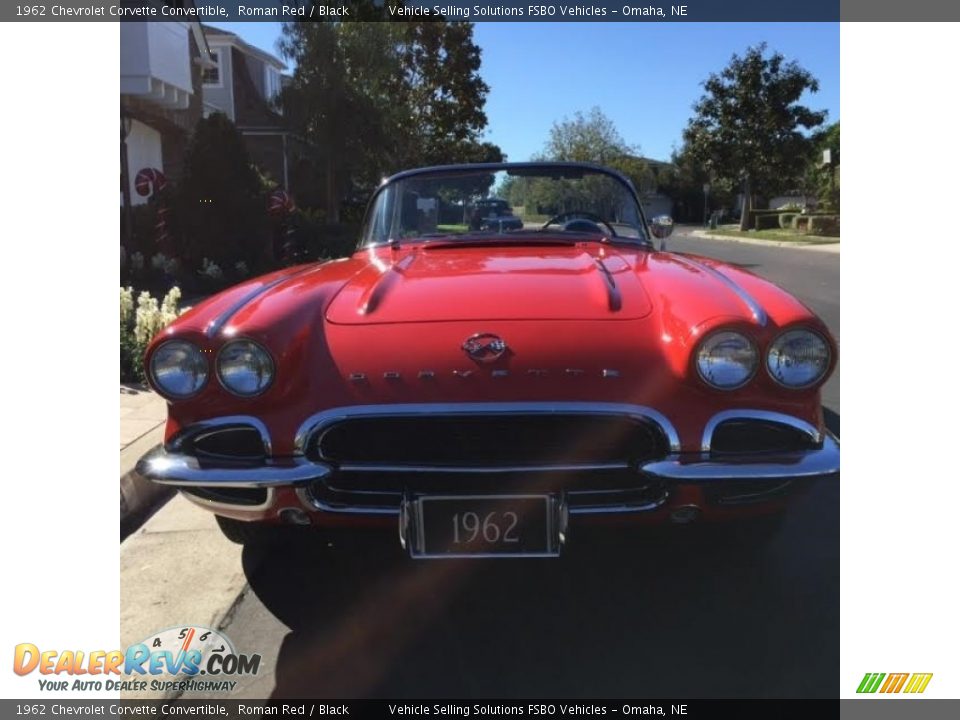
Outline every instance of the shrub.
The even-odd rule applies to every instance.
[[[820,236],[835,237],[840,237],[840,219],[838,215],[818,215],[810,217],[808,234]]]
[[[779,214],[778,218],[779,222],[779,227],[782,229],[788,229],[792,228],[792,223],[794,219],[799,215],[794,212],[785,212]]]
[[[756,228],[757,222],[757,218],[767,216],[776,216],[779,212],[778,210],[762,209],[751,209],[748,214],[747,222],[747,226]]]
[[[791,228],[799,232],[806,232],[809,228],[810,216],[806,215],[796,215],[791,222]]]
[[[175,286],[182,282],[184,274],[179,260],[159,252],[147,255],[139,251],[130,252],[125,246],[121,245],[120,262],[120,278],[121,284],[132,285],[142,290],[147,290],[158,295],[162,295]]]
[[[160,302],[146,291],[140,293],[134,306],[134,289],[130,287],[120,287],[120,380],[126,382],[143,382],[147,379],[142,359],[149,343],[159,332],[183,312],[178,307],[181,295],[179,288],[173,287]]]
[[[764,213],[762,214],[758,213],[754,215],[754,230],[764,230],[778,228],[779,226],[779,214],[775,213]]]
[[[332,224],[327,222],[324,211],[306,209],[295,212],[287,222],[286,235],[277,246],[276,250],[278,258],[285,258],[289,262],[301,262],[349,256],[355,251],[359,234],[359,224],[347,223]],[[285,250],[283,245],[290,245]]]
[[[263,182],[250,160],[241,135],[231,121],[221,113],[215,113],[198,123],[185,155],[183,176],[177,186],[174,210],[170,215],[171,230],[181,243],[179,256],[188,268],[201,270],[203,257],[223,268],[231,268],[241,260],[250,268],[257,269],[266,266],[270,239]]]
[[[156,226],[158,218],[157,213],[158,205],[155,201],[134,205],[130,209],[131,228],[130,233],[130,245],[133,251],[140,251],[144,253],[155,252],[157,235]],[[121,206],[121,229],[123,226],[125,212]]]

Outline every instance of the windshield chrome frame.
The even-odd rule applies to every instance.
[[[386,247],[392,244],[406,244],[403,240],[397,240],[372,243],[365,243],[364,239],[373,207],[382,192],[396,182],[425,175],[438,174],[452,174],[478,172],[509,172],[515,170],[531,170],[539,168],[581,170],[606,175],[622,183],[629,192],[636,205],[641,224],[638,230],[642,233],[640,238],[612,238],[613,241],[645,246],[651,248],[655,247],[639,196],[631,180],[619,171],[598,164],[581,162],[551,161],[529,162],[478,163],[456,164],[424,167],[403,171],[384,179],[372,195],[365,209],[361,231],[362,235],[358,243],[357,250],[366,250],[379,247]]]

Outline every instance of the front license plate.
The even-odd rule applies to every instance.
[[[481,496],[419,496],[408,501],[404,507],[408,543],[412,557],[431,558],[480,557],[554,557],[559,555],[562,529],[560,519],[562,514],[558,498],[547,495],[485,495]]]

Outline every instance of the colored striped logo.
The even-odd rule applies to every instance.
[[[887,694],[894,693],[918,694],[924,692],[932,677],[933,673],[893,673],[889,674],[881,673],[866,673],[863,678],[856,692],[870,694],[879,692]]]

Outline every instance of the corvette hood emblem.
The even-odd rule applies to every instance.
[[[505,341],[497,335],[489,333],[478,333],[468,338],[463,344],[462,348],[467,355],[472,359],[481,363],[487,363],[492,362],[500,358],[507,351],[508,347]]]

